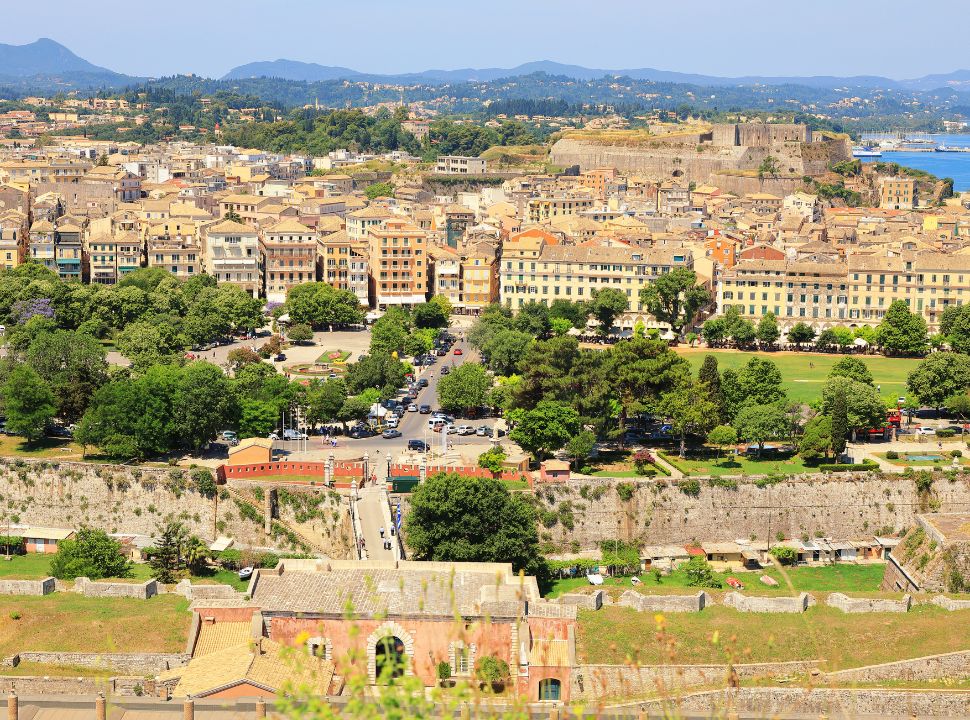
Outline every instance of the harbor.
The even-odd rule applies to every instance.
[[[917,133],[865,133],[857,146],[853,147],[853,156],[864,162],[896,163],[929,173],[941,178],[953,178],[955,191],[970,191],[970,135]]]

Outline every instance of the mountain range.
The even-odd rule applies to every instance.
[[[323,65],[284,59],[254,62],[235,67],[223,76],[223,81],[263,77],[308,82],[339,80],[433,84],[493,81],[541,72],[581,80],[593,80],[605,77],[627,77],[631,79],[707,86],[794,85],[831,89],[845,87],[894,90],[928,91],[939,89],[970,90],[970,70],[959,70],[944,74],[932,74],[919,78],[899,80],[878,76],[755,76],[727,77],[669,71],[651,68],[601,69],[559,63],[547,60],[526,63],[510,68],[491,68],[431,69],[416,73],[388,74],[365,73],[347,67]],[[22,86],[58,84],[73,87],[122,87],[145,80],[95,65],[78,56],[66,47],[49,38],[42,38],[24,45],[0,44],[0,83]]]

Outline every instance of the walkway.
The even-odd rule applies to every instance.
[[[660,467],[667,470],[671,479],[680,479],[684,477],[682,472],[660,456],[659,452],[657,448],[652,448],[648,451],[653,455],[655,463]]]
[[[384,549],[384,540],[388,539],[397,540],[389,536],[390,526],[390,513],[386,490],[381,487],[370,486],[360,490],[356,505],[368,559],[373,560],[392,561],[396,559],[396,552],[394,543],[391,550]],[[380,534],[380,528],[384,528],[384,539]]]
[[[888,473],[904,473],[906,465],[895,464],[877,456],[890,450],[902,453],[918,453],[930,455],[936,455],[952,450],[964,450],[964,443],[960,440],[951,440],[942,442],[942,451],[939,445],[939,440],[932,436],[927,436],[925,440],[920,441],[877,443],[848,443],[846,453],[860,463],[863,459],[869,459],[877,463],[882,471]],[[948,462],[943,465],[948,466]]]

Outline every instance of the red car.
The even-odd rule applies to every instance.
[[[460,348],[456,348],[453,352],[454,355],[459,356],[463,354],[462,350]]]

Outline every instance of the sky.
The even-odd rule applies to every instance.
[[[5,1],[0,10],[0,43],[23,44],[41,37],[52,37],[92,63],[126,74],[150,76],[193,73],[217,78],[233,67],[247,62],[282,58],[342,66],[373,73],[415,72],[431,68],[508,67],[534,60],[550,60],[604,69],[647,67],[722,76],[755,75],[880,75],[901,79],[970,67],[962,38],[970,34],[967,0],[815,0],[806,3],[789,0],[605,0],[340,0],[167,0],[163,3],[139,3],[126,0],[46,0],[40,13],[33,3]]]

